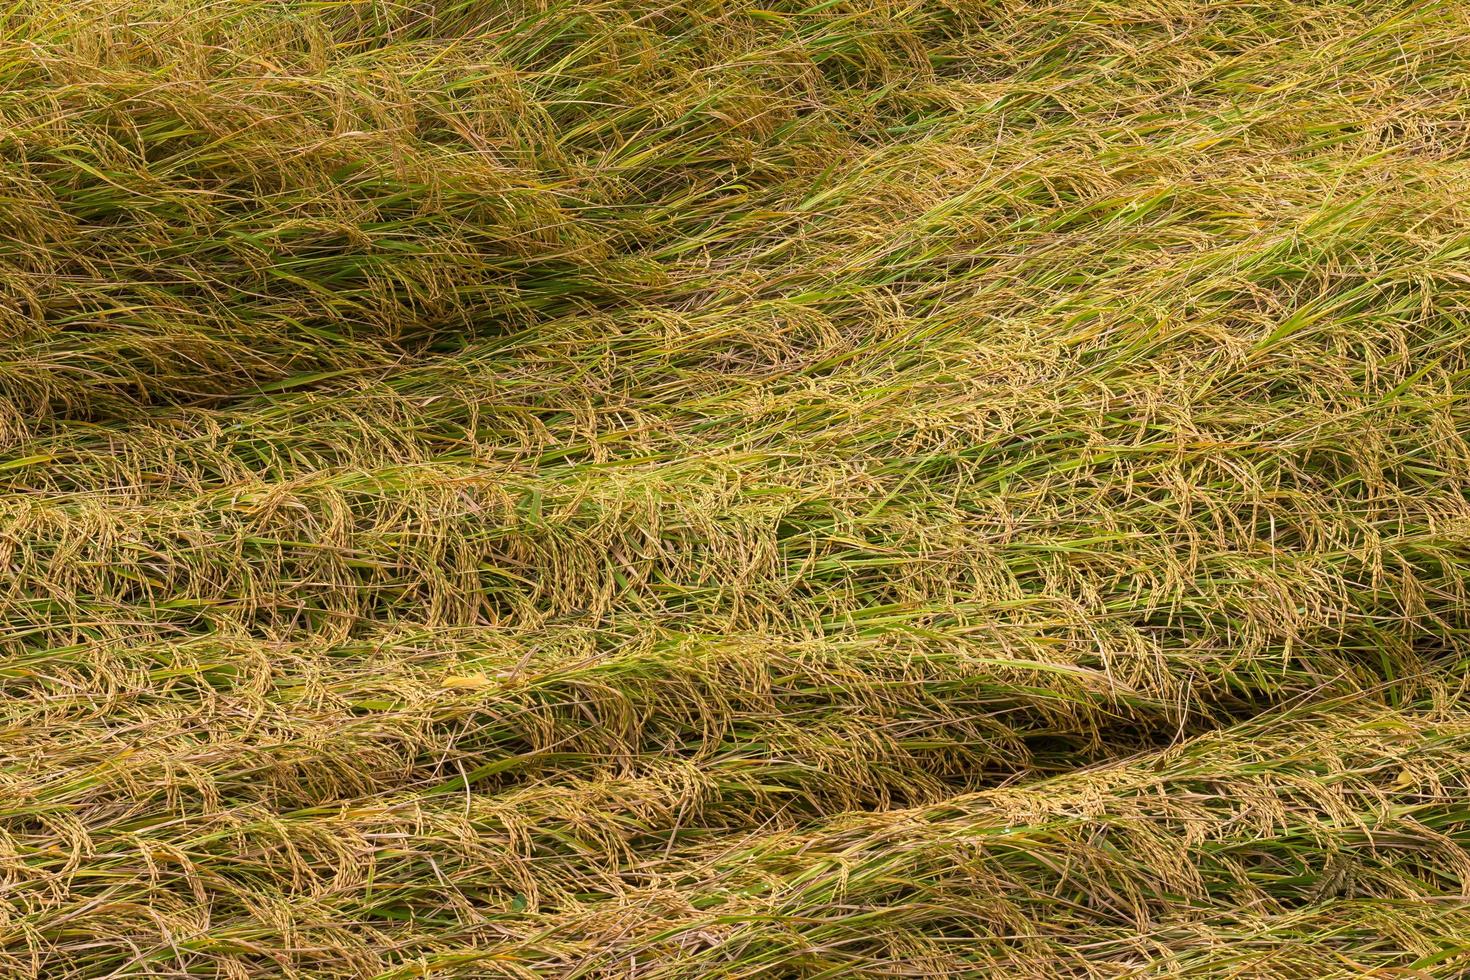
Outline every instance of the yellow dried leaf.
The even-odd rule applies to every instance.
[[[489,686],[492,682],[482,673],[445,677],[442,682],[442,687],[451,690],[476,690]]]

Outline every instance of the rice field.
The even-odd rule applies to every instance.
[[[0,14],[0,976],[20,978],[747,978],[932,977],[1457,978],[1470,965],[1470,4],[1427,0],[17,0]]]

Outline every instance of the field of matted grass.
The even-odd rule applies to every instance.
[[[15,0],[0,23],[0,976],[222,978],[1463,977],[1470,967],[1470,5],[1444,0],[825,0]]]

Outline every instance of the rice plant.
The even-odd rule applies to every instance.
[[[1470,970],[1470,6],[1442,0],[824,0],[434,0],[17,0],[0,14],[0,976],[28,978],[1464,977]]]

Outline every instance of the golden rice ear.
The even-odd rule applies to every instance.
[[[18,0],[0,10],[0,977],[36,978],[776,977],[1465,976],[1470,832],[1465,662],[1470,559],[1466,113],[1470,7],[1446,3],[1015,0],[961,4],[883,0],[440,0]]]

